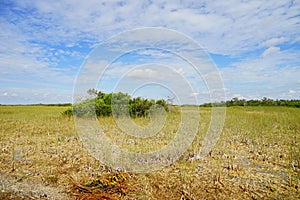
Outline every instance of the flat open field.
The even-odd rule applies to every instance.
[[[201,148],[201,142],[209,126],[211,110],[207,108],[200,108],[199,130],[195,139],[188,151],[173,164],[160,170],[149,173],[130,173],[115,171],[104,165],[92,157],[77,136],[74,124],[73,118],[61,114],[68,107],[28,106],[0,106],[0,199],[170,199],[184,200],[193,199],[300,199],[300,109],[279,107],[233,107],[227,108],[227,115],[222,134],[217,144],[209,154],[202,158],[196,159],[196,154]],[[137,139],[121,134],[112,117],[99,118],[101,127],[107,135],[115,144],[132,151],[142,151],[158,149],[170,142],[180,123],[180,113],[168,113],[166,124],[155,139]],[[145,125],[150,121],[146,118],[135,119],[136,124]]]

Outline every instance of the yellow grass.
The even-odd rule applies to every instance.
[[[126,181],[126,191],[123,195],[115,190],[110,191],[112,198],[129,199],[252,199],[300,199],[300,109],[294,108],[270,107],[229,107],[227,111],[227,116],[224,128],[218,143],[206,158],[195,159],[195,155],[201,148],[201,142],[209,126],[211,112],[209,108],[201,108],[198,134],[188,151],[173,164],[155,172],[139,174],[128,173]],[[29,185],[27,189],[31,189],[29,183],[58,188],[71,198],[79,198],[78,194],[85,191],[74,191],[74,185],[81,185],[86,189],[88,182],[92,182],[96,179],[103,180],[110,174],[114,174],[113,170],[99,162],[90,155],[78,138],[72,117],[61,116],[61,112],[67,107],[27,106],[0,106],[0,181],[1,197],[10,198],[20,196],[30,199],[30,194],[25,195],[7,186],[16,185],[21,188],[14,179]],[[180,123],[180,113],[169,113],[164,127],[156,136],[148,139],[138,139],[120,132],[112,117],[99,118],[99,124],[112,142],[131,151],[143,152],[160,149],[171,141]],[[145,125],[149,124],[149,119],[145,118],[134,119],[136,124]],[[113,181],[107,185],[114,185]],[[40,193],[37,191],[31,195]]]

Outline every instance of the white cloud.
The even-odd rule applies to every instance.
[[[226,91],[228,97],[234,97],[233,94],[240,94],[248,99],[253,97],[257,97],[261,98],[265,96],[271,97],[275,99],[280,97],[282,93],[286,93],[286,91],[293,90],[297,90],[297,88],[300,88],[299,80],[300,74],[300,63],[298,57],[298,52],[293,51],[289,50],[285,50],[275,54],[270,54],[267,56],[256,57],[250,56],[238,62],[233,63],[231,67],[226,68],[222,69],[222,75],[226,88],[230,88]],[[294,98],[298,95],[294,94]]]
[[[292,90],[284,91],[278,95],[280,99],[299,99],[300,97],[300,90],[298,87],[298,90]]]
[[[13,83],[13,85],[18,84],[21,88],[25,85],[31,85],[31,87],[40,87],[42,86],[59,88],[69,86],[71,90],[73,77],[68,74],[75,74],[74,68],[56,68],[57,62],[53,56],[49,55],[50,49],[46,49],[42,46],[31,42],[30,41],[34,39],[27,35],[17,26],[12,23],[3,21],[0,26],[6,31],[0,31],[0,69],[1,73],[0,80],[2,82]],[[60,53],[64,53],[61,50]]]
[[[269,47],[277,45],[282,43],[288,40],[284,37],[279,37],[277,38],[272,38],[262,43],[262,46],[266,46]]]
[[[233,93],[232,98],[237,97],[239,99],[246,99],[243,95],[239,94],[234,94]],[[230,97],[230,99],[231,99],[231,98]]]
[[[265,57],[271,54],[275,54],[279,52],[280,52],[280,48],[279,47],[275,47],[273,46],[271,47],[270,47],[267,49],[262,53],[262,57]]]
[[[178,68],[176,69],[175,67],[174,71],[179,74],[184,75],[186,73],[184,69],[182,68]]]
[[[294,90],[289,90],[289,92],[287,93],[293,94],[298,93]]]
[[[154,49],[142,49],[136,52],[140,55],[155,57],[156,59],[159,58],[167,58],[171,55],[168,55],[171,53],[162,52],[162,50]]]
[[[300,36],[296,38],[295,38],[293,42],[294,43],[300,42]]]
[[[171,28],[182,32],[194,38],[201,44],[212,52],[228,54],[234,54],[257,47],[257,44],[265,43],[271,45],[277,40],[282,41],[284,36],[286,41],[291,41],[297,37],[299,28],[299,24],[297,24],[297,15],[300,7],[298,2],[294,2],[293,5],[279,1],[274,3],[273,1],[253,1],[249,2],[239,1],[204,1],[200,3],[183,2],[177,1],[156,3],[156,1],[151,2],[129,1],[124,2],[124,6],[119,6],[117,1],[106,2],[92,0],[94,1],[83,2],[78,0],[72,1],[58,1],[54,2],[38,1],[17,1],[17,5],[22,9],[35,8],[37,11],[30,16],[26,21],[18,22],[17,26],[25,30],[33,38],[43,41],[48,41],[53,43],[64,42],[68,45],[80,42],[84,38],[88,41],[98,42],[111,36],[120,31],[147,26],[151,26]],[[38,32],[35,28],[29,25],[33,23],[48,27],[47,29],[40,28]]]
[[[223,71],[228,83],[228,78],[240,80],[264,82],[273,92],[271,85],[287,85],[284,89],[288,91],[287,86],[299,84],[299,79],[295,76],[299,75],[299,52],[287,53],[278,47],[283,44],[293,45],[299,41],[299,32],[300,28],[299,19],[300,1],[246,1],[240,0],[191,2],[187,1],[169,1],[165,2],[151,1],[140,1],[130,0],[125,2],[113,1],[108,2],[95,0],[87,1],[74,0],[70,1],[65,0],[57,1],[15,0],[5,11],[1,16],[0,47],[0,81],[8,84],[8,89],[18,84],[21,89],[23,84],[27,87],[49,87],[63,92],[66,87],[71,90],[75,75],[82,61],[92,47],[118,33],[135,28],[152,27],[162,27],[174,29],[185,34],[193,39],[210,52],[240,58],[250,52],[266,49],[259,58],[242,59]],[[169,35],[153,34],[153,40],[161,39],[161,41],[170,39]],[[189,75],[185,68],[175,64],[177,72],[182,75]],[[118,74],[117,70],[125,72],[127,68],[120,68],[110,72]],[[143,41],[144,37],[142,35],[131,39]],[[158,52],[152,52],[153,56],[164,57]],[[72,64],[75,59],[80,61],[76,64]],[[16,92],[21,97],[25,97],[20,93]],[[279,79],[282,83],[277,83]]]
[[[11,90],[7,91],[8,92],[3,91],[8,89],[0,87],[0,94],[3,93],[0,97],[0,104],[21,104],[42,103],[64,103],[71,102],[72,100],[72,92],[68,90],[66,90],[60,89],[60,90],[53,88],[47,88],[39,89],[20,87],[13,87],[9,88]]]
[[[158,79],[156,78],[162,77],[158,71],[154,71],[153,69],[144,68],[146,69],[136,69],[127,74],[128,77],[142,79],[148,78],[152,78],[153,80],[153,78]]]
[[[105,2],[96,0],[85,2],[77,0],[71,1],[44,2],[46,1],[28,1],[18,1],[18,5],[23,9],[35,7],[38,11],[26,22],[21,24],[30,30],[31,28],[26,25],[33,22],[37,23],[40,22],[44,25],[49,27],[49,29],[34,33],[33,37],[57,42],[57,35],[59,35],[62,41],[78,42],[83,38],[87,37],[91,41],[100,41],[107,38],[120,31],[141,27],[150,26],[171,28],[182,32],[192,37],[209,50],[216,53],[233,54],[251,49],[264,42],[273,43],[272,38],[281,38],[285,37],[286,41],[291,41],[297,37],[299,28],[297,17],[300,6],[298,2],[289,3],[280,1],[275,2],[271,1],[253,1],[249,2],[228,0],[230,1],[205,1],[196,3],[176,1],[162,2],[147,2],[130,0],[123,3],[123,7],[119,5],[118,1]]]
[[[200,94],[196,92],[192,92],[194,93],[190,93],[191,98],[192,97],[194,97]]]
[[[148,64],[133,66],[135,65],[128,65],[128,66],[118,63],[118,65],[113,65],[113,68],[107,72],[109,76],[99,84],[100,89],[112,87],[112,91],[120,91],[125,92],[132,95],[134,91],[141,87],[149,85],[153,88],[151,96],[156,93],[157,97],[164,98],[168,96],[172,96],[177,95],[181,102],[186,103],[195,101],[195,98],[189,98],[194,96],[190,96],[191,93],[197,94],[201,93],[204,97],[209,95],[206,90],[206,86],[200,76],[192,73],[191,69],[189,69],[187,65],[183,69],[182,66],[178,68],[178,65],[172,65],[175,63],[169,63],[169,65],[157,64],[150,63]],[[163,92],[154,88],[158,86],[166,89]],[[193,74],[196,78],[190,78]],[[149,95],[147,92],[143,96]],[[178,74],[178,70],[174,69],[181,69]]]

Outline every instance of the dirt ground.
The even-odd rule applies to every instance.
[[[0,187],[1,191],[0,195],[0,199],[10,199],[14,200],[23,199],[45,199],[54,200],[69,199],[70,197],[69,195],[64,192],[63,188],[60,188],[48,186],[41,182],[27,180],[23,178],[14,176],[10,176],[5,174],[0,174]]]

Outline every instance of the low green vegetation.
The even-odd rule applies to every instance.
[[[275,100],[264,97],[263,99],[259,100],[251,100],[239,99],[236,97],[226,102],[214,103],[207,103],[200,105],[203,107],[221,106],[225,106],[229,107],[234,106],[278,106],[291,107],[295,107],[300,108],[300,100],[295,100],[297,99],[291,100],[282,100],[284,99],[279,100]]]
[[[111,93],[107,94],[102,92],[95,89],[88,90],[88,94],[95,97],[90,98],[80,102],[73,105],[73,109],[68,109],[62,113],[69,116],[73,114],[80,117],[87,116],[92,116],[96,114],[96,116],[111,116],[112,114],[115,116],[125,115],[129,115],[132,117],[144,117],[149,116],[150,112],[156,110],[154,109],[160,107],[167,111],[168,111],[168,107],[166,101],[162,99],[158,100],[150,100],[139,97],[133,98],[129,95],[125,93],[120,92],[116,93]]]

